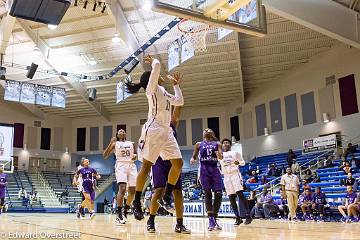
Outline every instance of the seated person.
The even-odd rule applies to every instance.
[[[345,162],[345,166],[341,169],[343,170],[345,174],[351,173],[352,171],[352,169],[349,162]]]
[[[301,209],[305,220],[309,220],[313,219],[312,212],[312,207],[314,203],[314,197],[311,191],[311,188],[305,188],[304,191],[304,195],[302,200]]]
[[[261,217],[259,211],[261,207],[264,211],[264,215],[265,219],[270,219],[272,210],[277,212],[278,209],[276,204],[274,204],[273,199],[273,198],[270,192],[268,192],[266,185],[263,189],[262,193],[256,205],[255,206],[255,214],[257,217]]]
[[[320,221],[324,221],[325,210],[324,209],[326,204],[327,204],[326,200],[326,196],[325,193],[321,192],[321,188],[319,187],[317,187],[314,196],[314,201],[313,206],[312,208],[316,210],[319,214],[318,220]]]
[[[254,169],[251,173],[251,179],[250,177],[247,181],[247,183],[258,183],[258,175]]]
[[[344,153],[344,158],[346,161],[348,156],[349,156],[353,157],[355,152],[356,152],[356,147],[357,149],[358,145],[352,145],[352,143],[348,143],[348,145]]]
[[[24,187],[23,187],[19,190],[18,195],[18,200],[22,199],[27,198],[27,193]]]
[[[360,168],[360,159],[353,157],[352,160],[353,162],[354,160],[356,168]]]
[[[275,164],[271,164],[271,166],[270,164],[268,168],[267,175],[269,177],[275,177],[277,173],[277,170]]]
[[[321,181],[319,176],[318,175],[316,171],[313,171],[312,176],[312,181],[313,183],[320,182]]]
[[[346,186],[353,186],[355,183],[355,178],[352,177],[352,173],[350,171],[347,175],[347,178],[343,180],[343,185]]]
[[[338,209],[342,216],[343,216],[342,221],[348,222],[351,221],[350,217],[357,217],[358,203],[357,205],[358,200],[358,196],[357,195],[353,190],[352,186],[347,186],[347,193],[344,200],[345,200],[343,205],[338,206]],[[345,212],[346,210],[347,214]]]
[[[307,170],[303,171],[301,178],[307,182],[305,183],[311,183],[313,179],[312,178],[312,171],[309,169],[305,169]]]
[[[282,189],[280,189],[280,194],[281,198],[279,199],[274,200],[274,205],[275,203],[278,207],[278,216],[279,214],[281,218],[286,218],[286,220],[289,213],[289,209],[287,205],[287,200],[286,195],[282,194]]]
[[[264,175],[262,175],[260,179],[260,184],[263,185],[267,184],[268,182],[267,177]]]

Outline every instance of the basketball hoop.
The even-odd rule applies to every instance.
[[[193,21],[186,19],[182,19],[177,26],[179,31],[183,33],[185,38],[192,44],[195,50],[196,51],[201,52],[205,52],[207,51],[206,46],[206,36],[211,27],[210,25],[205,24]]]

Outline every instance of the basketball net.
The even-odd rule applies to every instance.
[[[196,52],[205,52],[207,51],[206,44],[206,36],[209,31],[212,27],[210,25],[197,22],[186,19],[182,19],[178,25],[178,27],[179,31],[183,33],[184,37],[191,43],[194,48]]]

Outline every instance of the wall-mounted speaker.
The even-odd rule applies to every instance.
[[[90,90],[89,88],[89,101],[95,101],[96,97],[97,91],[95,88],[91,88]]]
[[[28,67],[28,71],[26,75],[27,78],[32,79],[33,79],[35,73],[38,67],[38,65],[33,63],[32,63],[30,67]]]

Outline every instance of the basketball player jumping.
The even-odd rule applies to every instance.
[[[97,172],[96,170],[90,167],[89,166],[90,162],[89,159],[85,159],[84,161],[83,159],[83,168],[77,171],[77,172],[74,177],[73,181],[73,185],[76,186],[78,185],[78,179],[81,174],[83,182],[82,184],[83,188],[83,194],[85,198],[86,199],[82,201],[81,206],[82,209],[87,208],[89,211],[90,219],[92,219],[95,215],[94,208],[95,192],[95,188],[94,184],[96,180],[101,178],[101,177]]]
[[[0,214],[4,211],[5,201],[6,190],[7,184],[7,174],[4,173],[4,166],[2,165],[0,165]]]
[[[114,152],[116,157],[115,171],[116,179],[118,186],[117,200],[118,210],[117,208],[118,214],[116,221],[117,223],[124,224],[126,223],[127,213],[133,200],[135,192],[136,181],[137,173],[137,169],[134,160],[136,160],[136,156],[134,148],[134,143],[126,140],[126,134],[125,130],[121,129],[117,132],[117,137],[112,138],[108,146],[105,150],[103,154],[104,159],[108,159],[110,155]],[[123,209],[123,201],[126,191],[128,185],[128,197],[127,197],[125,206]]]
[[[218,159],[221,160],[222,158],[222,151],[221,144],[216,138],[213,131],[208,128],[204,130],[203,135],[204,141],[196,143],[195,147],[190,164],[194,164],[198,161],[195,159],[199,158],[200,162],[200,169],[199,171],[200,175],[199,179],[204,192],[206,210],[209,218],[209,223],[208,230],[210,231],[223,229],[218,224],[216,219],[221,205],[222,199],[222,180],[220,170],[218,166]],[[212,192],[214,192],[214,202],[212,199]]]
[[[147,222],[147,232],[155,232],[155,217],[157,213],[160,205],[156,202],[163,196],[165,189],[167,178],[171,168],[171,161],[165,161],[159,157],[156,162],[152,167],[152,183],[154,191],[151,201],[150,216]],[[190,234],[192,232],[183,225],[183,203],[182,184],[181,177],[179,177],[178,181],[177,181],[173,191],[176,213],[177,223],[175,227],[175,232],[180,233],[186,234]],[[176,131],[179,122],[180,114],[181,107],[179,106],[174,107],[170,126],[173,130],[173,133],[175,137],[177,136]]]
[[[239,152],[231,151],[231,147],[232,143],[229,139],[223,139],[222,142],[223,158],[220,162],[222,167],[222,173],[224,176],[224,181],[225,189],[230,201],[231,206],[235,214],[236,218],[235,226],[239,226],[243,222],[240,216],[240,214],[236,200],[237,196],[239,199],[239,207],[243,206],[245,211],[245,219],[246,217],[245,225],[250,224],[252,220],[250,216],[250,211],[247,199],[244,197],[243,190],[243,179],[241,174],[239,170],[239,166],[244,166],[245,162]]]
[[[172,165],[168,175],[164,196],[158,201],[166,210],[173,213],[174,210],[171,204],[171,195],[175,185],[180,176],[183,164],[182,156],[177,142],[170,127],[171,113],[171,106],[182,106],[184,102],[182,94],[179,85],[181,78],[181,74],[176,73],[172,76],[167,77],[173,81],[175,95],[169,94],[161,84],[164,80],[160,76],[160,70],[161,66],[159,61],[148,56],[145,60],[146,63],[151,63],[152,67],[152,72],[143,72],[139,84],[127,83],[127,91],[130,93],[136,93],[142,88],[146,89],[146,94],[149,106],[148,118],[143,127],[141,136],[139,140],[139,157],[143,162],[137,178],[135,198],[133,203],[134,209],[134,216],[138,221],[144,218],[141,205],[141,197],[145,182],[150,172],[152,166],[156,161],[159,156],[170,161]]]

